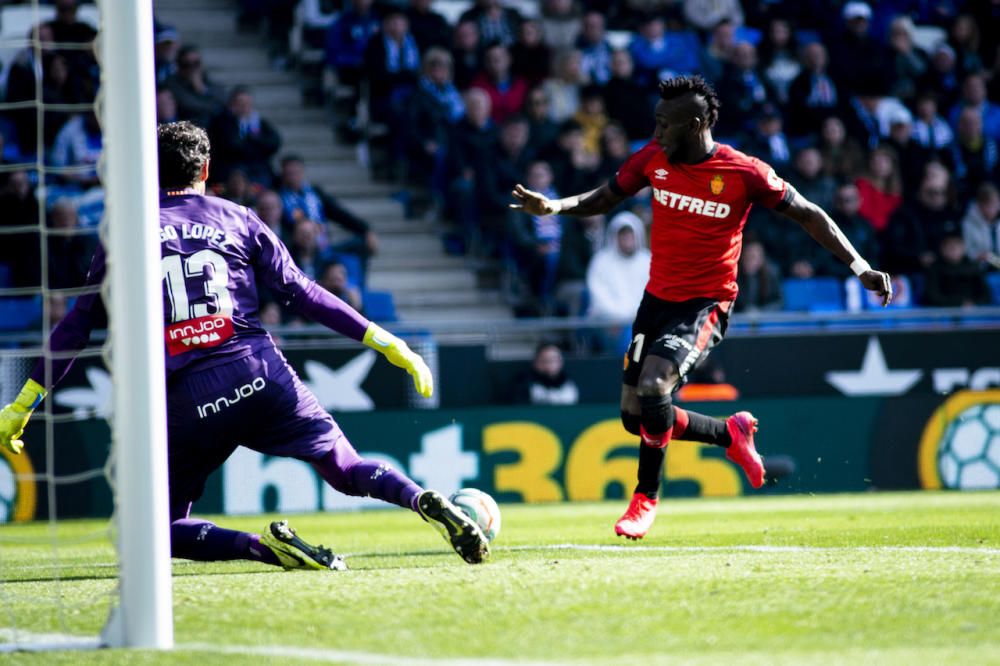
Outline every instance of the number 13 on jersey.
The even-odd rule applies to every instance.
[[[161,264],[162,278],[166,285],[167,295],[170,306],[170,322],[177,323],[211,315],[231,317],[233,312],[233,302],[229,287],[228,265],[224,257],[215,251],[205,249],[186,257],[179,255],[170,255],[162,258]],[[194,291],[189,293],[188,289],[189,283]]]

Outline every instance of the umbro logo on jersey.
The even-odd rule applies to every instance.
[[[653,199],[669,208],[713,218],[722,219],[729,215],[731,208],[729,204],[713,201],[707,201],[699,198],[686,195],[682,195],[664,190],[653,188]]]
[[[660,179],[665,179],[669,172],[666,169],[660,168],[653,172],[655,178]]]

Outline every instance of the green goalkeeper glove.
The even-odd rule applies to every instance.
[[[432,373],[420,355],[412,351],[405,342],[386,331],[376,324],[372,322],[366,331],[363,342],[367,346],[383,354],[389,362],[396,366],[404,369],[412,376],[416,389],[420,395],[426,398],[430,397],[434,390]]]
[[[33,380],[29,379],[26,383],[13,403],[6,405],[0,412],[0,446],[15,454],[19,454],[24,445],[20,438],[31,415],[40,402],[46,397],[47,393],[43,387]]]

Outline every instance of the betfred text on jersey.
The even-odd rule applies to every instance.
[[[224,396],[212,401],[197,407],[199,418],[203,419],[210,414],[217,414],[221,410],[240,402],[243,398],[248,398],[254,394],[264,389],[266,385],[266,380],[261,377],[257,377],[251,382],[236,388],[235,387],[233,396]]]
[[[727,217],[732,210],[729,204],[713,201],[707,201],[699,198],[686,195],[682,195],[662,189],[653,188],[653,199],[669,208],[719,219]]]

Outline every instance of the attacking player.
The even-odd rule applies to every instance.
[[[385,355],[390,362],[411,374],[419,394],[432,395],[433,377],[421,357],[396,338],[306,277],[294,264],[286,247],[252,211],[223,199],[205,196],[205,183],[209,173],[209,141],[205,131],[186,121],[159,125],[160,236],[167,381],[168,454],[172,556],[205,561],[244,559],[292,568],[343,569],[343,560],[326,548],[310,546],[283,521],[272,523],[262,535],[233,531],[188,516],[193,502],[201,496],[207,477],[241,445],[268,455],[291,457],[309,462],[325,481],[344,494],[373,497],[411,509],[435,526],[468,563],[479,563],[489,555],[488,544],[479,527],[438,492],[424,489],[399,471],[377,461],[361,458],[336,424],[294,372],[259,322],[257,284],[266,285],[286,306]],[[92,328],[106,326],[107,315],[97,294],[83,296],[50,336],[51,352],[78,352],[87,344]],[[39,362],[17,399],[0,412],[0,446],[18,454],[25,423],[46,394],[44,362]],[[88,285],[100,285],[105,275],[105,254],[99,247],[88,276]],[[73,360],[51,360],[52,384],[63,378]]]
[[[638,483],[628,509],[615,525],[616,534],[634,539],[643,538],[654,521],[666,447],[672,437],[725,446],[727,457],[743,469],[754,489],[763,485],[765,469],[753,441],[758,421],[748,412],[740,412],[723,421],[673,406],[671,396],[692,369],[722,340],[736,292],[737,262],[742,248],[742,233],[751,205],[758,204],[775,210],[798,222],[813,238],[851,268],[866,288],[879,294],[886,305],[892,298],[890,276],[871,268],[823,210],[798,193],[763,162],[713,140],[712,131],[720,107],[715,91],[699,76],[670,79],[660,82],[653,140],[628,158],[611,181],[589,192],[553,201],[518,184],[512,194],[517,203],[510,205],[533,215],[566,215],[589,216],[605,213],[646,186],[652,186],[651,266],[649,280],[632,328],[632,340],[626,353],[621,400],[621,419],[627,431],[640,437]]]

